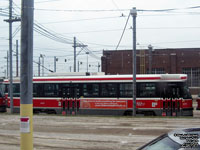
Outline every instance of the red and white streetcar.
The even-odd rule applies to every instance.
[[[2,83],[3,83],[3,78],[0,78],[0,112],[6,112],[6,101],[4,96],[4,92],[2,91],[4,91],[4,87]]]
[[[40,112],[55,113],[59,114],[63,113],[68,114],[76,114],[99,115],[132,115],[133,105],[132,75],[93,75],[91,76],[65,76],[43,77],[34,77],[33,82],[33,104],[34,112]],[[187,75],[181,74],[159,74],[153,75],[147,74],[149,75],[137,75],[136,80],[137,97],[136,102],[137,114],[163,116],[192,116],[193,114],[192,98],[186,85]],[[14,112],[19,112],[20,104],[20,79],[13,79],[13,96]],[[8,92],[9,80],[4,80],[6,95],[8,102],[8,106],[10,106]]]

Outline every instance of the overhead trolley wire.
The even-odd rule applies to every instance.
[[[67,44],[73,44],[72,40],[59,36],[54,34],[50,32],[46,29],[45,29],[39,25],[35,23],[34,24],[34,30],[40,34],[44,35],[44,36],[56,41],[59,42]]]
[[[64,11],[69,12],[117,12],[130,11],[130,9],[97,9],[89,10],[73,9],[50,9],[38,8],[34,8],[35,10],[42,11],[61,11],[66,12]],[[161,9],[148,9],[150,10],[144,9],[137,9],[137,11],[150,12],[167,12],[181,10],[197,9],[199,9],[200,7],[200,6],[191,6],[193,7],[177,8]]]
[[[44,1],[37,1],[39,2],[36,1],[35,3],[43,3],[50,2],[63,1],[61,0],[46,0]]]
[[[71,22],[87,21],[96,20],[110,19],[119,18],[121,18],[121,16],[112,16],[110,17],[106,17],[92,18],[79,19],[71,20],[55,21],[53,22],[45,22],[41,24],[53,24],[56,23],[54,24],[58,23]]]
[[[120,44],[126,29],[130,16],[130,12],[126,21],[125,26],[123,30],[122,34],[118,43],[116,47],[116,51],[117,50]]]

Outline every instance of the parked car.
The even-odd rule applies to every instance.
[[[180,129],[172,131],[168,133],[164,134],[153,140],[141,147],[136,150],[200,150],[200,128],[189,128],[187,129]]]

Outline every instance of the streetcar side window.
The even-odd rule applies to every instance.
[[[120,95],[120,97],[132,97],[133,95],[133,90],[132,83],[121,83],[119,87]]]
[[[136,87],[137,91],[137,97],[159,97],[159,95],[157,91],[156,84],[157,83],[150,83],[146,82],[148,83],[138,83],[137,85],[137,89]]]
[[[82,96],[82,85],[80,84],[74,84],[74,89],[73,87],[74,93],[75,98],[78,98]]]
[[[99,95],[99,84],[87,83],[88,84],[83,84],[83,96],[86,97],[98,97]]]
[[[59,89],[58,84],[54,84],[48,83],[49,84],[44,84],[44,96],[47,97],[57,97],[59,94]]]
[[[0,96],[1,98],[4,94],[4,85],[2,84],[0,84]]]
[[[13,96],[16,97],[20,97],[20,84],[13,84]]]
[[[8,93],[9,89],[9,84],[6,84],[5,87],[5,91],[3,92]]]
[[[115,83],[102,83],[101,86],[101,96],[104,97],[118,97],[118,93],[117,95],[118,91],[117,88],[117,84]]]
[[[43,97],[44,95],[43,88],[43,84],[39,83],[34,83],[33,86],[33,97]]]

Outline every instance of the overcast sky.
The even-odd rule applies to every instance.
[[[45,55],[45,67],[54,70],[53,62],[54,60],[54,56],[58,57],[57,68],[57,72],[69,72],[71,65],[73,71],[73,46],[72,48],[73,37],[76,37],[79,42],[87,45],[90,52],[89,59],[90,66],[89,71],[97,71],[98,62],[100,63],[103,50],[115,50],[121,36],[131,8],[136,6],[137,10],[137,49],[146,49],[150,43],[155,49],[160,48],[200,48],[200,8],[193,8],[200,5],[200,0],[35,0],[34,9],[34,20],[35,24],[34,41],[34,61],[38,62],[40,54]],[[8,12],[9,0],[0,0],[0,76],[3,76],[6,69],[6,56],[8,48],[8,23],[2,21],[7,18]],[[131,49],[132,47],[132,17],[130,17],[122,40],[118,49],[118,50]],[[76,59],[82,62],[80,66],[80,71],[84,72],[86,69],[87,56],[85,54],[87,50],[82,50]],[[13,50],[15,53],[15,41],[20,39],[19,22],[15,22],[13,25],[13,33],[17,32],[13,39]],[[13,0],[13,11],[15,16],[20,16],[21,0]],[[37,64],[34,62],[34,75],[38,74]],[[149,10],[165,10],[167,9],[175,9],[170,11],[146,11]],[[46,37],[54,34],[53,40]],[[13,71],[15,76],[15,62],[13,64]],[[82,49],[77,48],[77,52]],[[55,42],[55,36],[59,37],[57,38]],[[15,61],[15,55],[13,59]]]

